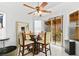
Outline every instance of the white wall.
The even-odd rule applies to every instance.
[[[20,21],[29,23],[29,26],[31,30],[32,28],[31,24],[32,26],[32,17],[26,14],[28,13],[25,12],[29,12],[28,11],[24,9],[21,3],[13,3],[9,2],[11,3],[0,3],[0,12],[1,12],[5,13],[6,17],[6,32],[4,27],[3,30],[0,29],[0,33],[2,32],[4,34],[1,34],[1,35],[5,37],[5,36],[11,39],[7,41],[5,45],[7,46],[8,45],[16,45],[16,21]],[[0,46],[1,48],[2,44],[0,41]],[[4,21],[4,23],[5,23],[5,22]],[[6,34],[5,35],[5,33],[6,33]]]

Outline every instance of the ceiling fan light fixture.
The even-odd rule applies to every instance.
[[[35,12],[35,15],[39,15],[38,16],[42,14],[42,12],[40,10],[39,12]]]
[[[43,14],[41,13],[43,12],[39,11],[40,14]]]
[[[33,6],[27,5],[27,4],[23,4],[24,6],[28,7],[34,10],[36,10],[27,14],[33,14],[33,15],[37,15],[38,16],[42,15],[42,14],[51,13],[51,11],[48,11],[44,9],[45,6],[48,5],[48,2],[43,2],[43,3],[41,3],[41,4],[35,7],[32,7]],[[36,12],[35,11],[36,11]]]

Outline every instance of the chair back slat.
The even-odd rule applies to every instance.
[[[25,33],[22,33],[22,38],[23,46],[25,43],[26,37]]]
[[[46,32],[44,32],[44,43],[46,46]]]

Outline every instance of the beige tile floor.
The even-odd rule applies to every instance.
[[[66,50],[62,47],[57,46],[55,45],[51,45],[51,49],[52,55],[51,56],[70,56],[64,51]],[[41,52],[38,54],[33,56],[45,56],[45,54]],[[25,56],[32,56],[34,54],[31,53],[27,55]],[[48,50],[47,55],[50,56],[50,53]]]

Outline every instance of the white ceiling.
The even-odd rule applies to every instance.
[[[59,5],[64,2],[48,2],[48,5],[44,8],[50,10],[51,10],[58,5]],[[39,5],[43,2],[25,2],[20,4],[24,4],[24,3],[31,6],[35,7],[38,6],[39,3]],[[29,11],[33,10],[27,7],[23,6],[23,8]]]
[[[22,6],[21,7],[26,13],[26,14],[30,12],[34,11],[34,10],[27,7],[23,6],[24,3],[31,6],[36,7],[37,5],[38,7],[38,2],[21,2],[21,4],[20,2],[18,6]],[[57,6],[62,4],[64,2],[48,2],[48,4],[45,8],[45,9],[53,12],[53,8]],[[48,20],[49,16],[48,18],[47,16],[52,14],[49,13],[47,14],[45,14],[42,16],[46,18],[46,16]],[[39,3],[40,5],[42,2]]]

